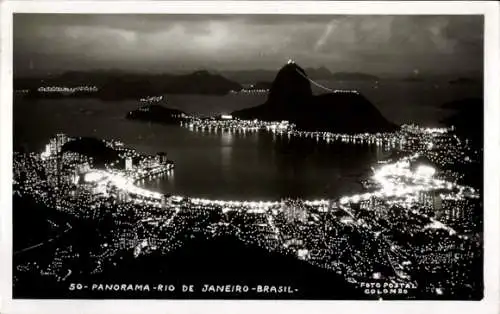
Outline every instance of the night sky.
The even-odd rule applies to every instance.
[[[278,69],[291,57],[304,67],[325,66],[333,71],[357,71],[375,74],[404,74],[413,73],[448,74],[471,72],[481,73],[483,61],[483,16],[342,16],[338,15],[308,16],[272,15],[146,15],[48,14],[14,14],[14,68],[16,76],[50,73],[73,70],[112,69],[147,72],[171,72],[204,69],[211,70]]]

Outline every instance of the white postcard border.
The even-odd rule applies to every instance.
[[[336,2],[297,1],[293,2],[274,1],[67,1],[6,1],[1,3],[0,98],[0,209],[0,253],[0,313],[132,313],[143,312],[174,313],[231,313],[240,312],[249,313],[264,312],[303,313],[307,312],[324,313],[478,313],[499,313],[500,282],[499,257],[500,187],[499,183],[500,119],[499,5],[490,1],[464,2],[460,1],[408,2],[401,1],[367,2],[344,1]],[[12,300],[12,146],[12,26],[12,16],[14,12],[23,13],[140,13],[191,14],[369,14],[373,15],[412,14],[455,14],[460,15],[481,14],[485,16],[484,48],[485,130],[484,165],[485,169],[484,202],[484,241],[485,261],[484,265],[485,295],[482,301],[437,302],[409,301],[222,301],[149,300]]]

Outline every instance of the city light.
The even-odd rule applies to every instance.
[[[429,166],[421,165],[417,168],[416,173],[416,175],[422,177],[429,178],[433,176],[436,172],[435,168]]]
[[[38,92],[43,93],[65,93],[70,94],[78,92],[94,93],[99,91],[99,89],[95,86],[79,86],[75,87],[57,86],[42,86],[37,89]]]
[[[23,180],[15,171],[15,193],[31,195],[42,203],[69,214],[93,219],[101,213],[100,208],[111,213],[116,224],[112,238],[100,247],[111,256],[123,250],[131,250],[135,257],[155,251],[167,253],[180,247],[183,242],[173,241],[175,235],[195,230],[208,238],[230,233],[246,244],[260,246],[269,251],[290,254],[312,265],[330,270],[345,277],[346,281],[358,285],[368,282],[385,280],[402,285],[417,286],[417,279],[411,274],[429,267],[441,267],[453,260],[443,255],[451,249],[463,255],[461,262],[465,265],[477,251],[477,241],[471,230],[478,228],[470,218],[470,208],[478,206],[480,190],[458,183],[461,176],[455,171],[443,170],[451,160],[464,160],[464,155],[475,158],[464,144],[458,144],[446,130],[404,126],[401,131],[394,133],[348,135],[344,134],[312,133],[357,145],[364,139],[369,143],[373,138],[388,143],[399,141],[402,145],[396,149],[401,153],[371,166],[373,172],[365,178],[365,189],[360,192],[315,199],[249,200],[223,200],[193,197],[186,195],[166,195],[140,187],[138,180],[170,172],[174,165],[160,156],[141,155],[117,141],[105,141],[107,146],[118,151],[119,160],[112,161],[103,168],[97,169],[90,158],[74,153],[61,151],[62,143],[73,140],[63,135],[51,140],[40,154],[16,155],[14,168],[28,173]],[[192,126],[242,127],[262,131],[310,136],[306,133],[293,131],[293,125],[285,121],[273,122],[210,119],[206,120],[189,120]],[[434,293],[449,293],[469,280],[466,274],[447,273],[447,282],[430,283],[418,288]],[[42,270],[62,280],[68,274],[55,274],[53,269],[63,269],[63,264],[54,262],[50,269]],[[107,263],[99,254],[95,256],[99,266]],[[407,242],[418,237],[426,238],[421,242]],[[47,178],[38,176],[42,168]],[[68,249],[67,258],[75,255]],[[124,168],[117,167],[121,159]],[[382,272],[378,265],[386,265]],[[102,271],[97,265],[95,272]],[[406,234],[402,239],[398,234]]]

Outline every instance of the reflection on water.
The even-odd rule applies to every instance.
[[[232,145],[234,141],[234,136],[232,132],[230,131],[224,131],[220,134],[221,144],[221,164],[224,177],[226,178],[231,175],[231,160],[233,147]]]
[[[175,171],[171,171],[166,174],[167,183],[168,181],[171,185],[175,184]]]
[[[385,154],[381,151],[377,151],[375,147],[367,147],[339,144],[318,144],[312,139],[299,139],[256,132],[207,132],[195,132],[176,126],[167,126],[109,118],[115,114],[113,107],[98,116],[78,115],[72,114],[70,119],[54,118],[53,111],[60,109],[51,103],[44,104],[30,103],[36,107],[37,117],[27,116],[16,119],[15,131],[16,141],[25,143],[29,150],[40,149],[55,132],[62,132],[75,136],[92,136],[118,139],[141,152],[151,154],[161,151],[167,152],[168,158],[175,162],[174,172],[160,177],[142,181],[137,183],[160,192],[223,199],[262,199],[273,200],[289,196],[305,197],[309,198],[335,196],[360,189],[359,178],[370,173],[369,166]],[[26,130],[38,130],[33,133]]]
[[[232,133],[230,129],[229,131],[223,131],[220,136],[221,142],[223,146],[227,146],[229,147],[233,144],[234,138],[233,131]]]
[[[168,193],[168,191],[172,189],[173,186],[175,186],[175,182],[174,171],[169,171],[165,173],[162,173],[149,179],[142,179],[137,182],[138,186],[148,187],[148,189],[159,192],[163,192]]]
[[[231,161],[232,149],[232,147],[231,146],[226,146],[221,148],[221,159],[222,167],[225,173],[226,172],[230,170]]]
[[[124,114],[138,107],[137,101],[121,101],[105,102],[94,99],[72,99],[28,101],[16,97],[14,105],[14,145],[31,151],[40,150],[55,133],[61,132],[73,136],[91,136],[119,140],[143,153],[152,154],[161,151],[167,152],[169,158],[175,162],[175,172],[140,184],[159,191],[211,198],[230,199],[265,199],[272,200],[288,196],[300,196],[310,198],[335,196],[361,189],[358,179],[369,174],[372,164],[388,155],[381,147],[330,143],[314,139],[300,139],[254,132],[233,132],[211,131],[195,132],[176,126],[169,126],[125,120]],[[443,118],[444,110],[415,103],[414,107],[407,101],[412,94],[420,95],[423,91],[405,89],[405,106],[400,103],[389,103],[394,97],[377,100],[377,94],[371,97],[382,113],[396,123],[405,121],[410,116],[415,122],[438,121]],[[169,96],[169,106],[189,112],[201,112],[205,110],[221,112],[229,112],[262,103],[259,99],[224,97],[190,97],[188,102],[185,96]],[[438,101],[453,99],[453,95],[444,93]]]

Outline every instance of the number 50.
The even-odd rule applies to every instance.
[[[70,292],[71,291],[78,290],[82,290],[83,288],[82,284],[78,283],[79,284],[71,283],[69,287]]]

